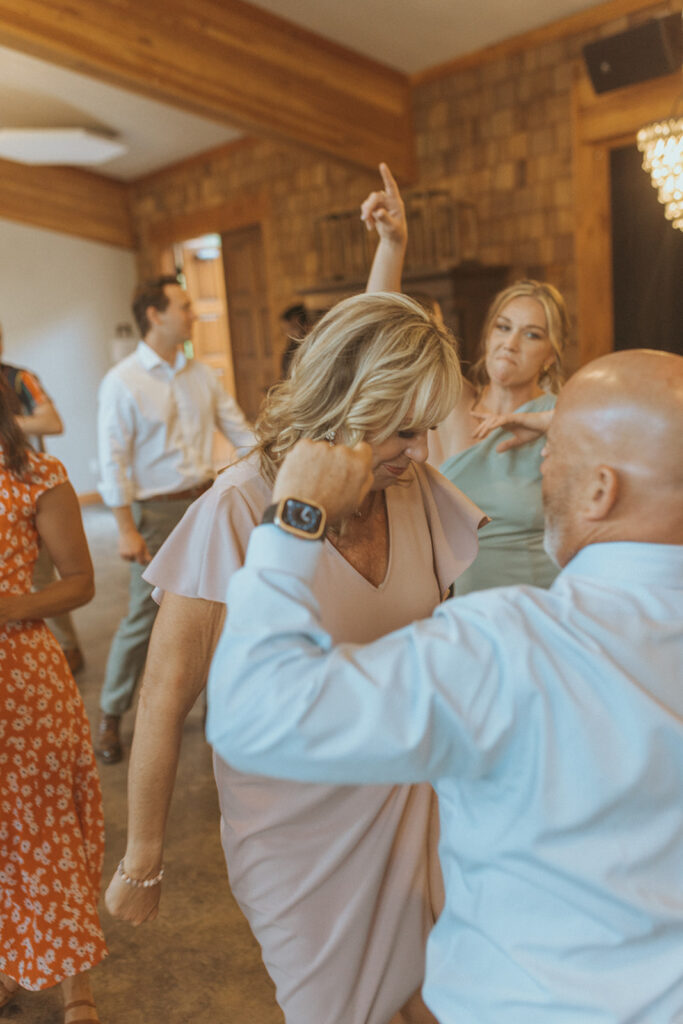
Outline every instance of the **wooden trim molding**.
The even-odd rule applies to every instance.
[[[491,46],[486,47],[414,74],[410,77],[411,85],[416,86],[448,77],[463,71],[571,36],[597,29],[610,22],[630,15],[649,12],[658,8],[659,12],[670,11],[680,11],[678,0],[610,0],[536,29],[511,37]]]
[[[136,242],[128,205],[128,192],[125,184],[85,171],[63,167],[36,167],[0,159],[0,217],[86,239],[128,249],[135,249]]]
[[[125,0],[0,0],[0,43],[124,88],[259,135],[301,144],[372,170],[382,158],[388,161],[403,180],[414,178],[416,164],[409,77],[240,0],[167,0],[162,4]]]
[[[576,63],[573,87],[572,102],[575,202],[575,255],[576,261],[579,358],[581,364],[614,349],[614,334],[612,291],[611,204],[609,161],[611,149],[634,142],[638,129],[650,121],[668,117],[681,93],[683,83],[678,73],[600,95],[595,94],[582,63]]]
[[[208,206],[186,214],[166,215],[164,219],[144,226],[143,245],[158,250],[166,249],[176,243],[210,233],[220,234],[266,221],[270,214],[270,200],[266,193],[259,191],[242,192],[237,199],[213,206]]]
[[[193,170],[216,160],[228,158],[241,151],[251,149],[258,145],[260,140],[252,136],[239,138],[193,155],[141,176],[130,182],[130,188],[135,189],[140,187],[144,189],[153,188],[167,184],[171,178],[193,172]]]

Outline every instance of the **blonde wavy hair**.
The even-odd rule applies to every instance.
[[[289,377],[271,387],[255,428],[262,476],[271,484],[286,454],[299,438],[320,439],[332,436],[338,442],[353,445],[362,440],[383,441],[399,429],[418,432],[438,424],[448,414],[459,397],[463,383],[453,335],[416,301],[395,292],[356,295],[337,304],[319,321],[303,341],[292,362]]]
[[[551,284],[528,279],[517,281],[497,294],[489,307],[481,336],[480,357],[472,367],[469,376],[479,394],[490,381],[486,367],[486,347],[493,325],[505,306],[510,302],[518,298],[526,297],[534,299],[539,302],[545,313],[548,337],[554,353],[555,358],[551,367],[539,376],[538,384],[544,390],[558,394],[564,379],[563,356],[569,338],[569,318],[564,299],[559,290]]]

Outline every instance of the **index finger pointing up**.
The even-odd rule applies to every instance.
[[[388,195],[395,196],[399,194],[398,186],[387,164],[383,162],[379,164],[379,169],[383,182],[385,191]]]

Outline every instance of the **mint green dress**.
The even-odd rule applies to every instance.
[[[502,453],[495,452],[496,446],[507,435],[504,430],[496,430],[482,441],[445,461],[440,468],[441,472],[483,510],[492,520],[479,531],[479,553],[470,567],[457,579],[456,596],[479,590],[512,584],[529,584],[546,588],[550,586],[559,570],[545,552],[543,546],[543,518],[540,464],[545,437],[516,449]],[[554,407],[556,399],[554,395],[544,395],[520,407],[517,412],[545,411]]]

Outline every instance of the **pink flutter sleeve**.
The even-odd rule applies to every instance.
[[[260,521],[270,495],[268,487],[247,464],[243,463],[230,467],[219,476],[209,491],[192,504],[145,571],[144,578],[156,587],[152,597],[160,603],[164,590],[186,597],[205,599],[224,603],[230,577],[243,563],[250,533]]]
[[[477,530],[489,520],[479,507],[440,473],[427,464],[415,468],[432,537],[435,570],[441,592],[445,591],[451,584],[473,562],[478,550]]]

